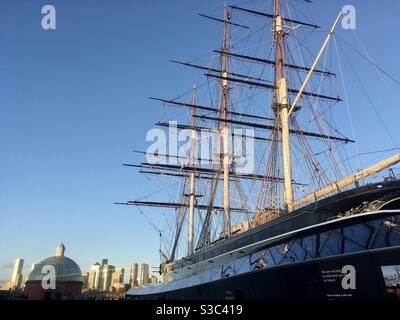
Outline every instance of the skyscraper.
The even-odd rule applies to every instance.
[[[138,265],[137,263],[133,263],[131,264],[130,279],[130,286],[133,287],[138,286]]]
[[[22,277],[22,272],[24,261],[24,260],[20,258],[16,258],[14,266],[11,280],[9,283],[9,288],[16,289],[20,289],[21,287],[22,280],[23,276]]]
[[[111,283],[112,285],[115,284],[123,283],[124,281],[124,268],[120,267],[115,267],[115,269],[112,275]]]
[[[100,267],[101,267],[99,263],[95,263],[91,268],[89,273],[88,284],[88,289],[95,290],[99,289],[100,271]]]
[[[140,274],[139,284],[140,286],[147,285],[149,280],[149,265],[145,263],[142,263],[141,267]]]
[[[88,280],[89,282],[89,277],[90,273],[88,272],[84,272],[82,273],[83,285],[83,289],[87,289],[89,287],[88,284],[89,286]]]
[[[111,282],[110,291],[116,291],[120,288],[121,288],[124,283],[124,268],[120,267],[115,267],[115,269],[113,273],[112,274]]]
[[[100,288],[104,291],[109,291],[111,284],[111,282],[112,276],[115,270],[115,267],[112,265],[107,265],[102,265],[101,274],[101,286]]]

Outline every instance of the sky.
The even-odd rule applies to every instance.
[[[113,202],[140,199],[159,187],[132,169],[123,167],[121,163],[134,163],[143,161],[142,155],[133,154],[131,150],[146,150],[145,135],[160,118],[161,106],[149,100],[148,96],[173,97],[190,89],[196,74],[169,63],[169,59],[189,60],[220,47],[220,27],[196,15],[204,11],[221,17],[223,1],[217,0],[157,0],[145,1],[123,0],[29,0],[0,0],[0,280],[9,280],[15,258],[25,258],[25,274],[32,264],[53,255],[57,244],[63,240],[66,247],[66,255],[74,259],[85,272],[92,264],[108,257],[110,263],[128,269],[132,261],[158,266],[158,233],[134,207],[117,206]],[[397,0],[347,1],[314,0],[312,5],[299,4],[299,0],[293,0],[314,22],[328,29],[344,4],[351,4],[357,9],[357,34],[371,57],[395,78],[400,79],[397,15],[400,5]],[[388,148],[400,137],[398,125],[399,101],[399,86],[386,79],[391,90],[385,90],[375,69],[357,57],[354,63],[379,110],[392,139],[388,135],[364,100],[357,98],[363,92],[352,81],[349,86],[352,117],[359,120],[354,129],[360,139],[359,150],[363,152]],[[46,3],[56,7],[56,30],[43,30],[41,9]],[[354,41],[348,30],[338,30],[341,37]],[[158,217],[149,215],[149,219],[158,227],[162,227]],[[230,1],[244,5],[248,1]]]

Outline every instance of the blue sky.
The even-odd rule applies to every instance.
[[[148,96],[172,97],[189,90],[198,73],[188,71],[169,63],[168,59],[188,60],[220,47],[220,28],[196,15],[204,11],[217,16],[222,8],[223,1],[212,0],[196,1],[180,0],[168,1],[158,0],[146,1],[108,0],[94,1],[60,0],[42,1],[0,0],[0,280],[7,280],[11,274],[10,264],[18,257],[24,258],[28,266],[54,254],[56,245],[63,240],[66,246],[66,255],[77,261],[83,271],[88,270],[91,264],[107,257],[110,263],[127,267],[132,261],[147,262],[154,266],[158,265],[158,234],[134,208],[113,205],[115,201],[133,200],[154,191],[155,185],[121,163],[143,161],[142,157],[130,151],[146,149],[145,134],[160,117],[161,107],[148,99]],[[396,0],[355,1],[329,1],[315,0],[313,5],[301,5],[303,12],[325,28],[329,27],[343,4],[353,4],[357,10],[357,34],[375,61],[396,78],[400,79],[400,68],[398,62],[397,20],[400,4]],[[384,149],[393,145],[387,135],[377,122],[376,116],[366,105],[365,100],[357,104],[361,90],[352,82],[349,86],[353,120],[360,120],[355,126],[361,152]],[[358,57],[354,65],[358,70],[382,117],[395,140],[400,137],[398,126],[399,105],[385,89],[375,71]],[[55,5],[57,12],[57,30],[45,31],[41,28],[41,7],[46,4]],[[350,31],[339,30],[340,36],[353,41]],[[389,86],[399,100],[398,87],[388,80]],[[149,215],[157,225],[159,217]]]

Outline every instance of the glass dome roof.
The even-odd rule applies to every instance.
[[[78,265],[71,259],[67,257],[63,256],[54,256],[46,259],[35,265],[34,269],[31,272],[28,279],[30,281],[42,280],[47,273],[47,272],[42,273],[42,267],[49,265],[54,267],[56,272],[56,281],[76,281],[83,282],[81,270]]]
[[[28,281],[40,281],[48,274],[48,270],[43,270],[43,266],[52,266],[55,268],[56,276],[56,281],[74,281],[83,282],[82,273],[79,267],[73,260],[69,258],[64,256],[64,252],[65,248],[62,242],[57,248],[56,252],[56,256],[50,257],[46,259],[35,265],[28,278]],[[44,272],[42,274],[42,269]]]

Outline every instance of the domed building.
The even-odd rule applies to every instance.
[[[35,265],[28,278],[25,284],[24,295],[30,300],[62,300],[79,299],[82,292],[83,279],[81,270],[75,261],[69,258],[64,256],[65,248],[64,244],[62,243],[56,247],[56,255],[48,258]],[[55,281],[50,277],[54,274]]]

